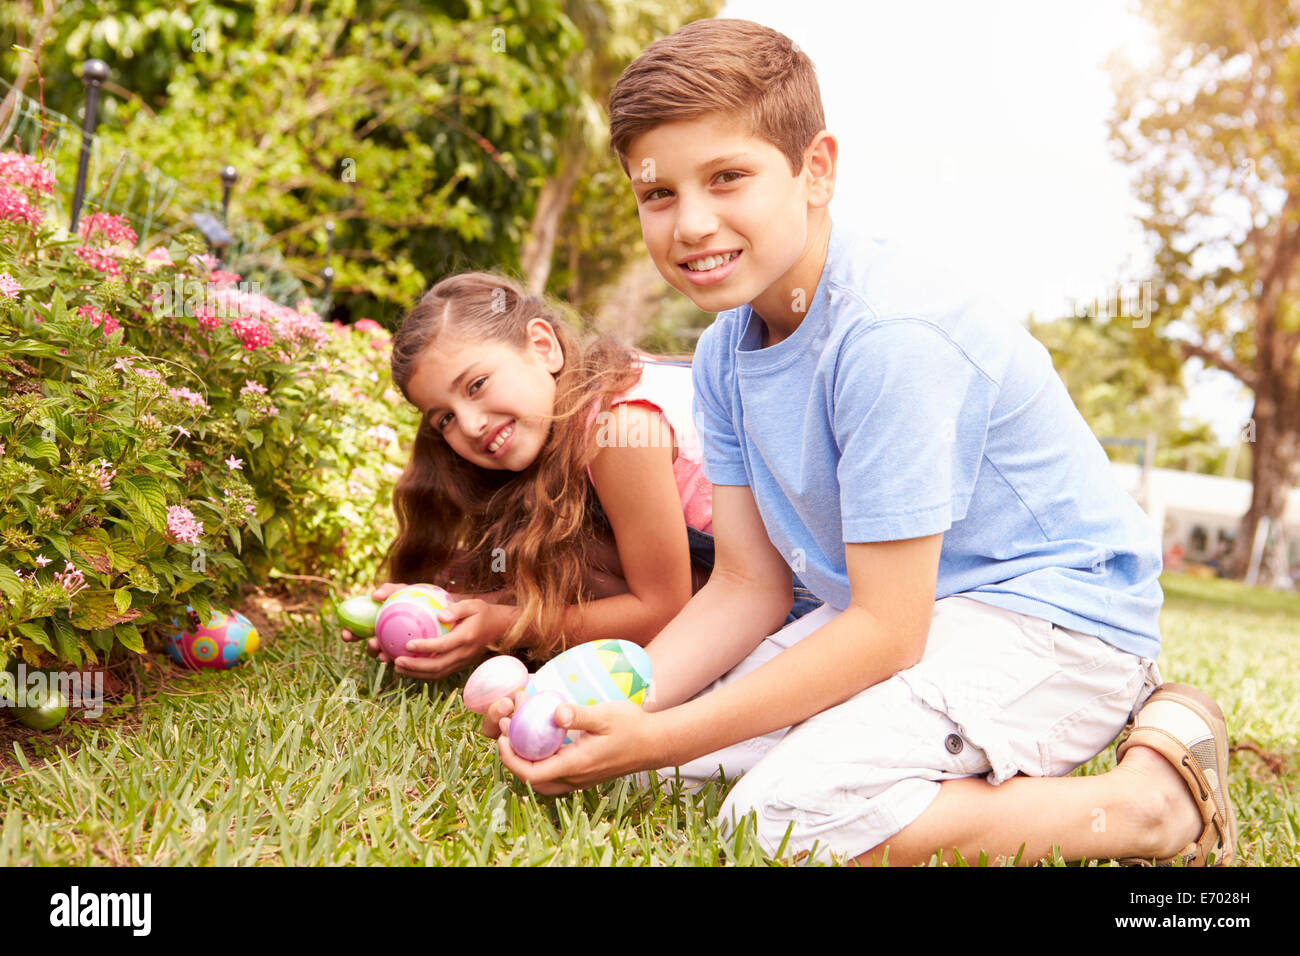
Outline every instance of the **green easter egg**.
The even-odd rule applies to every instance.
[[[374,636],[377,617],[382,604],[366,596],[356,596],[345,601],[338,606],[337,615],[340,623],[354,634],[360,637]]]
[[[27,726],[38,731],[46,731],[55,727],[63,721],[67,712],[67,704],[59,690],[55,688],[49,692],[45,698],[38,706],[27,708],[18,708],[17,711],[20,721]]]

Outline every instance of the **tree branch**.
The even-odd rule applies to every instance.
[[[1257,384],[1257,378],[1254,371],[1234,358],[1227,357],[1202,343],[1178,342],[1184,358],[1199,357],[1208,365],[1227,371],[1248,387],[1254,390]]]

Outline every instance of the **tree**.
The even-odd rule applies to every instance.
[[[612,0],[565,0],[563,8],[584,41],[567,62],[564,74],[572,78],[575,107],[549,135],[556,163],[539,191],[535,213],[521,253],[521,263],[529,289],[535,294],[547,288],[553,268],[564,273],[560,282],[550,286],[553,291],[568,295],[572,305],[591,307],[584,293],[598,290],[612,280],[640,243],[639,231],[621,167],[609,148],[606,103],[615,81],[648,44],[693,20],[715,16],[723,5],[722,0],[688,0],[684,2]]]
[[[1154,246],[1157,301],[1150,327],[1178,345],[1182,355],[1231,373],[1255,394],[1254,413],[1242,436],[1253,443],[1253,497],[1228,561],[1229,574],[1243,576],[1261,519],[1279,520],[1289,492],[1300,476],[1300,172],[1300,5],[1272,0],[1141,0],[1140,11],[1160,32],[1161,41],[1149,67],[1114,62],[1117,102],[1110,133],[1119,153],[1133,168],[1137,195],[1146,208],[1141,220]],[[1265,566],[1265,580],[1277,569]]]

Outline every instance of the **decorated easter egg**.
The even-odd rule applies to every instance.
[[[565,730],[554,722],[554,714],[557,707],[566,700],[564,696],[552,691],[544,691],[528,698],[510,719],[509,736],[511,748],[518,756],[531,761],[541,760],[552,755],[558,750],[565,738]]]
[[[226,669],[236,666],[257,650],[260,640],[257,630],[247,618],[237,612],[226,613],[213,609],[211,617],[206,625],[193,630],[176,630],[169,637],[167,647],[168,654],[175,662],[191,669]],[[180,623],[173,618],[173,626],[179,629]]]
[[[478,666],[468,680],[463,691],[463,697],[466,707],[475,713],[486,714],[492,703],[504,696],[508,696],[525,687],[530,678],[525,665],[514,656],[500,655],[488,659]]]
[[[421,583],[401,588],[384,601],[377,615],[375,631],[384,652],[392,659],[402,656],[428,656],[406,651],[406,645],[409,640],[434,638],[448,633],[450,628],[436,617],[437,612],[453,603],[446,590],[433,585]]]
[[[648,656],[641,646],[626,640],[606,639],[580,644],[558,655],[538,670],[528,682],[527,689],[530,696],[545,691],[554,691],[574,702],[583,705],[626,699],[640,706],[644,705],[651,683],[651,664]]]
[[[347,599],[338,606],[336,614],[340,623],[358,637],[369,637],[374,635],[377,618],[383,602],[377,602],[366,596],[362,595]]]

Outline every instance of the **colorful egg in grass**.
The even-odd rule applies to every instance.
[[[193,630],[176,631],[169,636],[167,647],[168,654],[176,663],[191,669],[229,669],[247,659],[259,647],[260,639],[257,630],[247,618],[237,612],[225,613],[214,609],[208,624]],[[179,628],[181,623],[173,618],[173,626]],[[188,605],[187,610],[194,610]]]
[[[626,699],[640,706],[644,705],[651,683],[651,664],[648,656],[641,646],[626,640],[606,639],[580,644],[555,657],[533,674],[527,685],[529,696],[548,690],[558,692],[573,702],[583,705]]]
[[[530,761],[542,760],[554,754],[565,739],[565,730],[554,722],[554,714],[557,707],[567,701],[564,696],[552,691],[545,691],[529,698],[522,703],[519,709],[510,719],[509,738],[511,748],[518,756]]]
[[[393,593],[382,605],[377,616],[375,628],[382,650],[393,660],[401,656],[429,656],[408,651],[405,646],[409,640],[436,638],[449,632],[450,628],[435,616],[453,602],[445,590],[433,585],[421,583],[405,587]]]
[[[339,622],[356,636],[367,638],[374,635],[378,614],[382,606],[382,602],[378,602],[365,595],[348,598],[338,606],[336,613]]]
[[[508,655],[500,655],[487,659],[475,669],[468,680],[463,691],[463,700],[468,710],[485,715],[494,702],[502,697],[511,695],[525,687],[529,679],[529,674],[524,664],[516,658]]]

